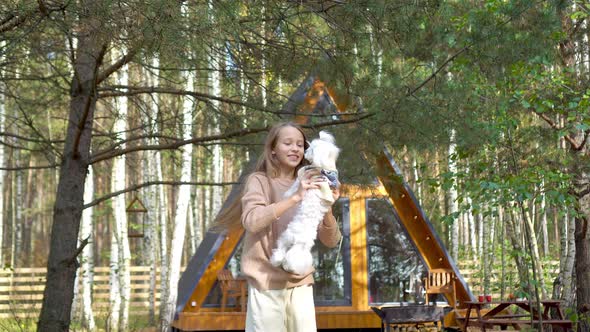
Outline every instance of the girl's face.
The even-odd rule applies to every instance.
[[[276,143],[272,151],[274,157],[278,162],[283,172],[291,172],[299,165],[303,158],[304,154],[304,138],[301,132],[296,128],[289,126],[283,127],[285,128],[280,129]]]

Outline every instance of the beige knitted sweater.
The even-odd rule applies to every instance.
[[[283,194],[293,185],[294,180],[285,180],[274,178],[268,178],[264,173],[256,172],[248,177],[242,199],[242,212],[241,221],[246,231],[244,239],[241,266],[242,272],[248,280],[249,284],[259,290],[282,289],[313,283],[313,268],[301,276],[287,272],[281,268],[273,266],[269,261],[272,254],[272,249],[276,247],[276,241],[292,219],[296,211],[297,206],[288,210],[277,219],[274,210],[275,203],[284,199]],[[333,248],[339,243],[341,234],[333,214],[328,212],[318,228],[318,238],[325,246]]]

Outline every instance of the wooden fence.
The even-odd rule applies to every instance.
[[[46,268],[18,268],[13,270],[9,269],[0,269],[0,318],[30,318],[38,316],[42,303],[46,272]],[[147,315],[149,308],[149,292],[150,282],[149,267],[141,266],[135,266],[130,268],[131,279],[130,314],[135,315]],[[109,296],[109,275],[110,271],[109,267],[96,267],[94,271],[93,294],[93,310],[99,314],[108,315],[110,307]],[[157,271],[156,282],[155,306],[156,314],[160,303],[160,280],[159,271]]]
[[[46,268],[19,268],[14,270],[8,269],[0,269],[0,318],[36,318],[41,308],[46,272]],[[130,311],[131,315],[147,315],[149,307],[149,267],[135,266],[130,268],[131,276],[131,290]],[[93,308],[98,315],[108,315],[110,306],[109,299],[109,267],[96,267],[93,286]],[[483,280],[482,270],[478,263],[471,261],[462,261],[458,265],[462,275],[472,291],[474,295],[483,294],[481,287]],[[500,295],[501,281],[501,269],[495,265],[490,276],[492,297],[498,299]],[[514,266],[507,266],[504,275],[504,286],[507,293],[511,292],[518,279]],[[544,263],[545,273],[545,279],[549,288],[558,271],[560,262],[554,261]],[[157,272],[155,303],[155,312],[158,312],[160,296],[159,292],[160,286],[159,270]]]
[[[490,284],[490,289],[487,291],[492,295],[494,299],[500,299],[501,291],[504,290],[504,297],[513,292],[517,291],[519,281],[516,268],[512,261],[505,268],[503,273],[500,265],[494,265],[489,276]],[[458,266],[461,273],[472,292],[476,297],[484,294],[483,287],[484,281],[483,269],[480,263],[473,261],[459,261]],[[546,261],[542,263],[543,271],[543,280],[545,283],[545,287],[550,295],[553,282],[559,273],[559,261]],[[530,279],[532,279],[532,271],[529,271]]]

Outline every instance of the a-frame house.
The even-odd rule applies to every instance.
[[[399,170],[390,153],[384,148],[382,153],[375,157],[364,156],[374,169],[377,184],[369,188],[343,184],[341,198],[333,210],[341,225],[343,240],[339,247],[331,251],[316,247],[316,283],[314,287],[318,329],[379,328],[382,321],[370,308],[392,302],[417,301],[421,294],[418,289],[422,279],[428,271],[441,268],[454,271],[456,293],[455,297],[444,295],[450,307],[463,308],[463,302],[475,300],[459,271]],[[243,233],[243,229],[237,229],[225,234],[207,233],[197,251],[190,261],[179,282],[176,315],[171,327],[177,331],[244,330],[245,312],[238,309],[237,302],[229,307],[231,311],[221,311],[217,273],[235,263],[234,255],[239,255],[238,249]],[[293,111],[297,106],[303,112],[316,112],[329,104],[342,111],[344,107],[338,107],[337,98],[318,78],[311,76],[299,86],[284,109]],[[224,207],[239,196],[240,188],[235,185],[225,202]],[[450,311],[445,318],[445,326],[457,325],[454,319],[455,311]],[[248,171],[244,171],[238,182],[243,183]],[[295,119],[300,122],[306,119],[300,117]],[[246,170],[254,164],[251,160]]]

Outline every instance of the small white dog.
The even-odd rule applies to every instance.
[[[271,263],[275,266],[281,266],[286,271],[297,274],[303,274],[309,271],[313,264],[313,258],[311,254],[311,249],[317,236],[318,225],[323,219],[327,211],[334,201],[331,189],[339,185],[336,163],[340,150],[334,143],[334,136],[324,131],[320,131],[319,138],[312,141],[304,156],[312,164],[301,168],[298,172],[298,177],[294,184],[283,196],[290,198],[298,189],[305,170],[318,168],[321,174],[313,179],[321,178],[325,180],[321,185],[321,189],[311,189],[307,190],[297,210],[293,219],[277,241],[277,248],[272,251]]]

